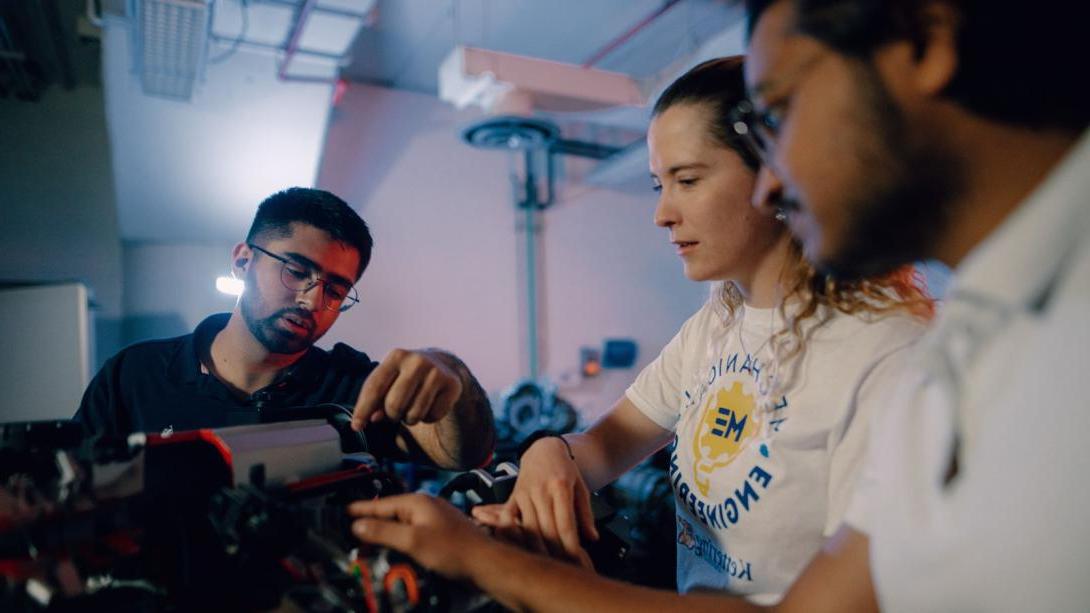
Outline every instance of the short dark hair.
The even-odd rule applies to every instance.
[[[359,215],[344,201],[330,192],[313,188],[292,187],[271,195],[260,204],[246,238],[247,242],[253,242],[260,236],[287,236],[291,233],[290,224],[296,222],[312,226],[326,232],[335,240],[355,249],[360,259],[357,275],[358,280],[369,263],[373,246],[373,240],[367,225]]]
[[[706,105],[709,110],[709,133],[718,143],[735,151],[754,172],[761,164],[754,154],[740,139],[731,127],[728,117],[730,110],[746,97],[743,68],[744,56],[733,56],[709,60],[695,66],[668,86],[659,97],[653,107],[652,116],[657,116],[674,106],[680,104]]]
[[[1080,0],[1038,0],[1032,4],[978,0],[943,0],[960,14],[958,37],[958,70],[944,94],[974,114],[993,120],[1033,128],[1056,128],[1069,131],[1082,131],[1090,122],[1090,91],[1076,66],[1088,56],[1085,28],[1090,14],[1087,3]],[[909,40],[922,50],[926,35],[925,7],[935,0],[785,0],[793,2],[796,13],[795,30],[822,42],[843,54],[867,60],[883,44],[897,40]],[[748,34],[752,32],[764,11],[779,0],[746,0]]]

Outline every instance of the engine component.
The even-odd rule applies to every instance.
[[[84,436],[78,425],[62,422],[0,425],[0,611],[151,611],[199,609],[266,610],[401,612],[430,610],[473,611],[490,606],[491,600],[473,589],[435,576],[395,553],[379,548],[361,548],[349,531],[348,502],[403,492],[400,483],[366,449],[366,441],[348,428],[344,408],[327,406],[290,410],[280,415],[295,421],[114,439]]]

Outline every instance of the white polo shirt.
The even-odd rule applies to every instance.
[[[871,568],[881,606],[885,611],[1090,611],[1090,340],[1090,135],[1085,134],[1057,168],[1001,226],[969,255],[956,272],[940,319],[919,346],[917,368],[903,380],[893,406],[875,419],[867,464],[845,518],[848,524],[870,536]],[[957,457],[956,475],[949,479],[953,456]]]

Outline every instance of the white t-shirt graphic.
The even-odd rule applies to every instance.
[[[772,349],[768,338],[783,325],[777,310],[743,307],[728,327],[710,302],[689,319],[656,359],[643,370],[625,394],[650,420],[676,433],[669,476],[675,492],[679,590],[710,589],[744,595],[764,605],[778,601],[808,561],[839,524],[852,490],[864,452],[867,419],[897,375],[906,349],[923,331],[923,325],[903,313],[878,319],[871,315],[850,316],[837,312],[810,334],[805,352],[780,368],[779,376],[788,382],[761,410],[762,393],[767,396]]]

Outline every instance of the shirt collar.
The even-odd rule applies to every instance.
[[[178,378],[187,383],[195,383],[205,376],[201,369],[202,360],[209,359],[212,344],[217,334],[225,328],[230,318],[230,313],[220,313],[209,316],[200,323],[191,335],[185,338],[182,349],[175,358],[173,367]],[[270,387],[286,393],[300,385],[307,386],[314,386],[322,374],[326,358],[325,352],[312,346],[299,360],[279,373]]]
[[[1067,258],[1090,231],[1090,207],[1087,202],[1090,191],[1090,131],[1086,131],[1045,179],[992,234],[972,250],[956,271],[950,287],[950,300],[956,300],[959,295],[970,295],[992,301],[1013,309],[1034,310],[1044,303]]]
[[[202,360],[209,356],[212,343],[216,335],[226,327],[230,317],[230,313],[220,313],[209,316],[198,325],[192,334],[185,338],[180,352],[176,355],[172,366],[178,379],[187,383],[195,383],[202,377],[201,366]]]

